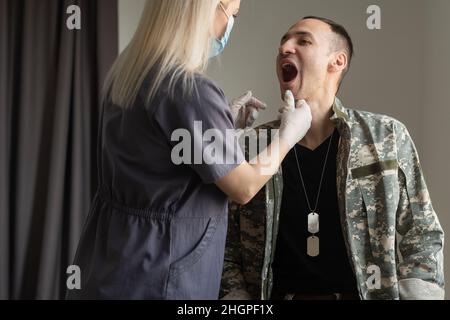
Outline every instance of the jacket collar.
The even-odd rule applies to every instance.
[[[340,100],[336,97],[333,106],[333,111],[334,113],[330,120],[334,122],[339,120],[342,121],[347,122],[349,121],[349,117],[347,111],[347,110],[343,105]]]
[[[350,119],[348,113],[348,109],[344,107],[340,100],[336,97],[332,108],[333,110],[333,115],[330,119],[332,122],[336,124],[338,128],[341,128],[341,124],[349,125],[349,121]],[[280,120],[274,120],[276,121],[269,122],[256,128],[256,130],[265,129],[279,129],[280,125]]]

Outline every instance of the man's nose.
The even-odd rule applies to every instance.
[[[291,54],[295,54],[296,52],[295,46],[289,41],[287,41],[279,47],[279,54],[283,56]]]

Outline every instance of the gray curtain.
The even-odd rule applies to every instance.
[[[73,259],[83,223],[88,211],[97,184],[96,159],[96,143],[99,108],[99,92],[106,73],[117,55],[117,0],[0,0],[0,299],[56,299],[64,297],[66,282],[66,269]],[[81,9],[81,30],[71,31],[66,27],[67,9],[71,5],[78,5]]]

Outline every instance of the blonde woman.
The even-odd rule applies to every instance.
[[[269,147],[272,156],[263,155],[253,165],[246,162],[239,147],[234,149],[235,137],[223,141],[225,154],[235,160],[226,164],[197,161],[179,163],[172,155],[177,142],[172,137],[178,131],[190,134],[192,151],[202,154],[207,146],[201,137],[209,128],[225,135],[239,122],[245,124],[252,113],[248,110],[262,108],[261,103],[247,95],[240,99],[230,108],[222,91],[203,74],[210,57],[217,55],[224,49],[240,6],[240,0],[150,0],[147,4],[134,38],[114,64],[105,85],[104,101],[98,151],[100,184],[81,238],[74,264],[81,268],[81,289],[67,292],[69,299],[218,299],[227,227],[227,199],[246,204],[264,185],[276,171],[289,149],[304,136],[311,123],[311,115],[308,105],[296,108],[291,94],[282,114],[279,136]]]

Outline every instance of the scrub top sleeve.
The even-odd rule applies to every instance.
[[[181,93],[175,95],[174,99],[167,99],[168,103],[161,103],[153,116],[172,147],[172,161],[178,165],[189,165],[201,178],[203,182],[207,184],[217,182],[246,160],[239,145],[228,103],[223,92],[211,81],[203,77],[197,77],[195,87],[192,94],[185,99]]]

